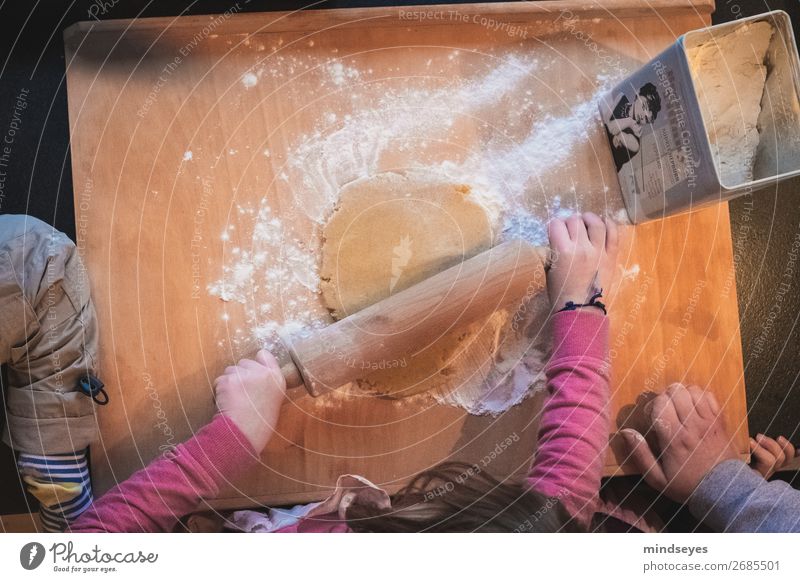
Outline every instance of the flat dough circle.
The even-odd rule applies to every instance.
[[[471,187],[435,172],[414,170],[401,173],[386,172],[358,180],[344,186],[333,214],[324,228],[321,273],[322,300],[337,320],[358,311],[489,248],[494,238],[494,215],[479,199]],[[432,329],[429,345],[421,347],[419,352],[389,368],[366,372],[359,384],[362,388],[396,396],[409,396],[432,388],[448,376],[451,358],[464,338],[464,329],[442,336]]]

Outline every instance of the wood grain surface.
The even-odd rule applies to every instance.
[[[228,320],[220,318],[224,303],[204,291],[218,276],[229,249],[220,238],[241,202],[255,202],[266,196],[276,209],[291,196],[290,187],[275,178],[281,172],[279,156],[263,157],[261,151],[281,152],[313,128],[318,112],[313,75],[296,79],[289,90],[268,75],[246,90],[240,81],[242,73],[273,55],[349,55],[377,73],[400,67],[397,76],[421,71],[425,63],[457,48],[472,57],[520,52],[563,57],[563,65],[542,73],[541,82],[575,93],[591,93],[598,45],[632,71],[686,31],[708,24],[713,2],[617,0],[613,2],[549,2],[427,7],[422,11],[455,10],[464,18],[410,22],[394,8],[259,14],[82,23],[65,32],[68,91],[78,243],[90,271],[101,331],[101,373],[112,403],[100,412],[101,437],[91,450],[96,492],[103,492],[200,428],[213,415],[213,379],[238,356],[227,339],[246,319],[241,305],[225,303]],[[679,380],[709,386],[718,396],[742,454],[746,453],[747,433],[742,360],[727,204],[659,222],[623,229],[622,267],[610,293],[614,421],[625,423],[641,394]],[[277,436],[262,455],[260,469],[227,487],[215,504],[219,508],[309,501],[324,497],[341,473],[358,473],[393,491],[418,472],[448,458],[481,464],[499,477],[525,472],[534,449],[540,397],[531,398],[497,418],[470,416],[460,409],[421,400],[407,402],[364,396],[316,399],[293,391],[283,410]],[[605,135],[592,130],[573,154],[576,170],[544,176],[542,189],[608,189],[607,198],[620,196]],[[524,27],[524,36],[479,24],[481,16]],[[581,38],[557,25],[567,12],[580,17]],[[606,468],[608,475],[618,471],[623,458],[613,441]],[[544,112],[558,109],[557,96],[540,96]],[[466,145],[480,132],[477,127],[460,132]],[[455,62],[447,75],[465,74]],[[183,163],[190,149],[195,163]]]

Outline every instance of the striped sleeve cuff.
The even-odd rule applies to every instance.
[[[44,455],[20,454],[17,461],[18,467],[29,492],[39,500],[42,524],[47,531],[59,532],[64,530],[69,522],[73,521],[90,506],[93,500],[87,454],[87,450],[71,453]]]

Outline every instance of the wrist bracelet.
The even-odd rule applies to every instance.
[[[606,305],[597,299],[602,298],[602,289],[601,289],[593,294],[587,303],[581,304],[577,304],[571,301],[567,301],[564,307],[557,312],[572,311],[582,307],[594,307],[602,310],[605,316],[607,314]]]

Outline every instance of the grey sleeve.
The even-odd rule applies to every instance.
[[[800,532],[800,491],[793,489],[788,483],[780,481],[768,482],[758,473],[741,461],[731,460],[722,463],[709,472],[689,499],[688,506],[693,516],[718,532]]]

